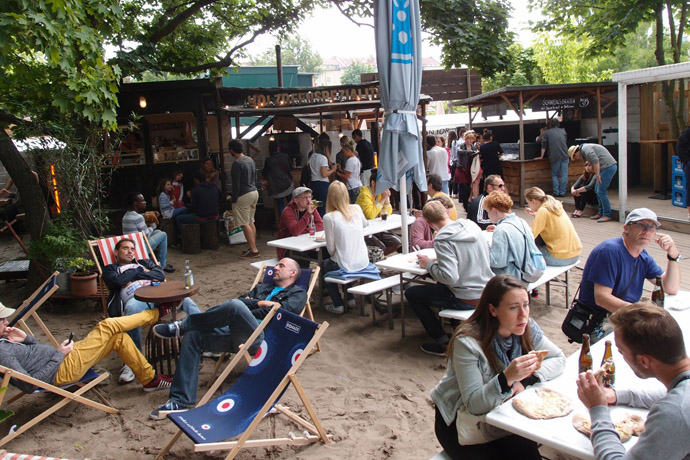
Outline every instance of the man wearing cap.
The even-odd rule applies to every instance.
[[[645,278],[655,285],[656,277],[661,276],[664,291],[672,295],[678,293],[680,280],[680,270],[679,263],[681,255],[670,235],[656,232],[660,225],[654,212],[646,208],[638,208],[629,213],[625,221],[622,237],[606,240],[595,247],[589,255],[582,276],[579,299],[589,305],[594,306],[611,313],[625,306],[640,300]],[[645,249],[654,240],[667,255],[667,265],[665,273]],[[599,340],[604,333],[600,323],[591,336],[593,341]]]
[[[614,176],[617,170],[617,162],[604,146],[597,144],[590,144],[586,143],[584,144],[571,146],[568,151],[571,161],[577,159],[583,159],[591,164],[596,180],[595,192],[597,197],[599,208],[599,214],[589,217],[599,222],[607,222],[612,220],[611,206],[607,195],[607,191]]]
[[[16,311],[6,307],[0,302],[0,365],[4,366],[44,382],[58,386],[79,381],[88,370],[111,352],[115,351],[132,370],[146,392],[170,388],[172,379],[156,372],[137,348],[126,332],[132,329],[157,323],[159,315],[158,309],[146,310],[134,315],[115,318],[108,318],[99,322],[82,341],[74,342],[66,339],[56,348],[51,345],[40,344],[35,337],[16,327],[9,327],[7,319]],[[10,382],[24,392],[30,393],[36,390],[36,386],[14,378]]]
[[[292,199],[288,204],[281,215],[278,230],[277,239],[309,233],[309,225],[313,215],[316,231],[324,231],[323,221],[317,209],[313,204],[312,197],[312,190],[306,187],[302,186],[296,188],[292,193]],[[286,250],[281,248],[277,248],[277,254],[279,259],[285,256]]]

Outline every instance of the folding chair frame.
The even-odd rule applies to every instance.
[[[0,365],[0,374],[4,374],[0,387],[9,387],[11,377],[20,380],[62,397],[63,399],[0,440],[0,447],[23,433],[72,401],[78,402],[90,407],[114,414],[119,412],[112,405],[96,388],[98,384],[108,378],[110,374],[106,372],[87,382],[76,382],[70,385],[60,387],[41,381],[22,373]],[[58,343],[45,324],[37,314],[37,310],[58,288],[57,284],[47,291],[42,299],[38,300],[29,310],[24,311],[29,305],[41,292],[44,288],[59,272],[55,272],[24,301],[18,309],[20,317],[17,321],[20,328],[29,334],[34,335],[26,323],[27,318],[31,317],[53,345],[58,348]],[[102,404],[81,396],[88,391],[92,391]],[[26,395],[28,393],[20,392],[6,401],[8,405]],[[74,392],[67,391],[63,389],[69,386],[79,386],[78,390]],[[0,397],[0,405],[1,405],[7,392],[1,392]]]
[[[296,372],[311,353],[303,353],[296,361],[277,386],[269,398],[259,411],[249,426],[237,441],[220,442],[201,444],[194,444],[194,452],[200,452],[218,450],[231,450],[225,460],[232,460],[242,447],[261,447],[275,445],[303,445],[313,443],[320,440],[324,443],[328,443],[333,435],[328,435],[323,427],[298,378]],[[312,422],[311,423],[286,407],[276,404],[274,408],[291,420],[301,426],[311,434],[302,436],[295,436],[255,440],[249,440],[250,436],[289,383],[292,383]],[[263,320],[259,326],[243,345],[241,345],[239,351],[201,399],[196,407],[206,404],[237,365],[243,358],[249,362],[253,358],[248,352],[249,347],[256,339],[273,317],[279,308],[275,306]],[[314,348],[329,325],[327,321],[319,325],[312,338],[306,346],[305,350]],[[178,431],[157,455],[156,459],[162,459],[167,454],[183,433],[182,429]]]
[[[320,268],[318,266],[312,270],[312,275],[311,275],[307,291],[307,300],[304,309],[300,312],[300,316],[304,316],[305,312],[309,320],[314,321],[313,312],[310,303],[310,298],[314,288],[319,278]],[[265,277],[265,272],[268,266],[267,264],[263,264],[259,270],[251,287],[250,290],[254,289]],[[219,370],[227,355],[227,352],[222,352],[215,366],[211,375],[210,382],[213,382]],[[315,346],[312,352],[321,352],[320,343],[317,341]]]
[[[89,249],[99,274],[98,279],[98,292],[100,296],[104,315],[108,318],[107,303],[107,294],[109,290],[102,279],[104,266],[103,268],[102,264],[106,264],[106,259],[101,248],[99,246],[99,241],[114,239],[116,242],[122,239],[130,237],[135,240],[139,235],[142,239],[143,243],[145,247],[141,249],[148,255],[151,260],[158,265],[160,264],[155,255],[148,239],[144,231],[134,233],[88,241]]]

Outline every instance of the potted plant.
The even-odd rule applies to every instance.
[[[58,276],[58,293],[65,294],[70,293],[68,268],[65,263],[72,258],[82,256],[87,253],[88,249],[86,242],[78,233],[67,218],[61,216],[47,223],[46,230],[43,237],[35,241],[31,241],[29,247],[29,255],[31,259],[40,269],[44,278],[56,270],[62,273]]]
[[[97,274],[94,269],[95,265],[93,260],[83,257],[73,257],[65,260],[65,266],[73,271],[70,275],[71,292],[72,296],[83,297],[95,296],[97,293]]]

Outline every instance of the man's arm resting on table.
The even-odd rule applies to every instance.
[[[621,308],[630,304],[629,302],[619,299],[613,295],[613,289],[607,286],[596,283],[594,283],[594,295],[596,304],[612,313]]]

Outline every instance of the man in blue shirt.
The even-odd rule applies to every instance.
[[[274,266],[273,284],[259,284],[249,292],[235,299],[229,300],[202,313],[188,315],[186,319],[167,324],[157,324],[153,330],[155,335],[166,338],[185,335],[170,392],[169,400],[151,413],[150,417],[155,420],[163,420],[160,411],[180,410],[195,406],[199,365],[202,352],[233,352],[248,339],[258,326],[257,319],[263,319],[276,304],[293,313],[300,314],[306,305],[307,297],[306,291],[295,284],[301,273],[301,268],[295,260],[288,258],[283,258]],[[252,354],[257,350],[263,339],[263,332],[250,348],[248,353]]]
[[[579,299],[589,305],[598,307],[611,313],[623,307],[640,300],[645,278],[655,285],[656,277],[661,276],[664,291],[669,294],[676,294],[679,288],[680,278],[680,270],[679,266],[680,254],[672,238],[668,234],[656,233],[659,225],[656,214],[647,208],[638,208],[629,213],[625,221],[622,237],[606,240],[595,247],[588,258],[582,276]],[[645,249],[654,240],[667,254],[667,268],[665,273]],[[595,342],[604,335],[600,324],[590,338]]]

